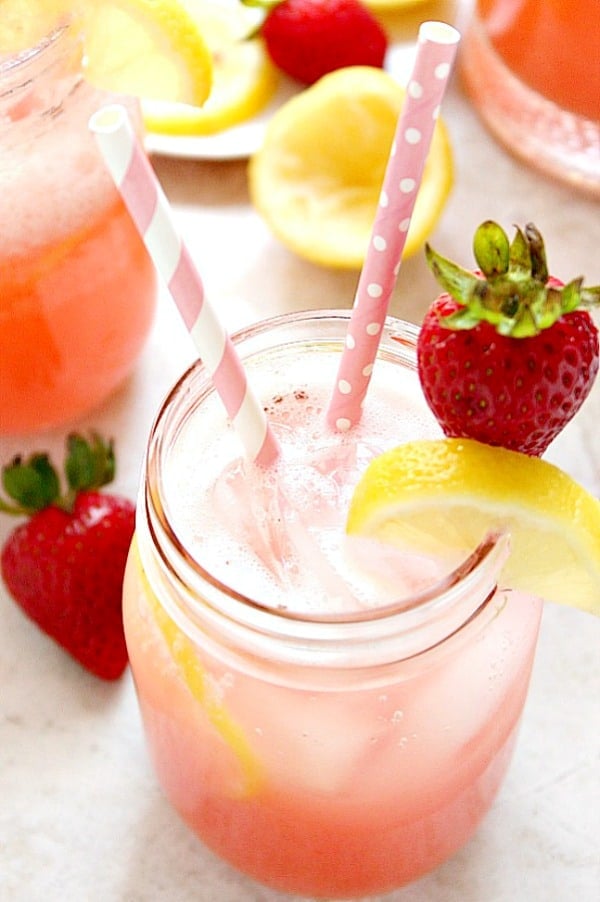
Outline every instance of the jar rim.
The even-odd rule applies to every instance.
[[[266,637],[300,641],[360,643],[378,641],[401,632],[411,640],[406,645],[409,654],[414,653],[420,643],[417,637],[436,620],[440,628],[430,633],[428,641],[436,644],[466,624],[492,597],[497,586],[497,577],[508,552],[508,537],[500,533],[482,537],[482,542],[441,580],[409,598],[377,607],[341,613],[305,613],[267,605],[227,585],[207,569],[186,549],[169,517],[160,494],[160,465],[170,431],[183,423],[176,407],[194,379],[201,379],[204,391],[192,397],[195,407],[214,392],[209,375],[198,360],[187,369],[164,399],[152,427],[144,466],[145,478],[138,509],[138,529],[143,523],[163,569],[169,574],[170,591],[163,598],[176,620],[178,614],[168,595],[175,592],[192,622],[196,619],[200,602],[203,612]],[[240,330],[232,335],[233,344],[238,345],[279,329],[305,324],[315,320],[346,326],[350,311],[330,310],[308,310],[274,317]],[[415,349],[418,327],[389,316],[384,325],[380,354],[386,354],[385,338],[394,338],[394,353],[405,358],[407,365],[416,368]],[[142,564],[155,570],[141,547]]]
[[[43,35],[32,45],[13,52],[0,54],[0,77],[16,69],[33,61],[41,56],[60,41],[63,36],[69,32],[72,22],[70,18],[66,17],[57,22],[48,33]]]
[[[20,110],[17,120],[23,117],[19,107],[22,99],[26,99],[43,79],[49,76],[54,80],[66,76],[78,80],[81,75],[81,69],[83,61],[83,50],[81,22],[75,12],[65,12],[34,44],[11,53],[0,54],[0,103],[7,107],[6,117],[10,123],[14,118],[11,112],[14,107]],[[54,101],[49,101],[51,106]]]

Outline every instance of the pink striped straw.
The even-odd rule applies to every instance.
[[[328,424],[340,431],[347,431],[360,420],[363,402],[368,389],[390,300],[399,270],[408,230],[440,106],[452,67],[460,37],[458,31],[446,23],[429,21],[420,26],[416,57],[393,142],[365,261],[360,276],[343,352],[327,415]]]
[[[204,364],[250,459],[263,466],[269,466],[279,454],[279,448],[261,405],[249,389],[245,371],[233,344],[206,297],[201,279],[174,223],[172,213],[161,186],[134,131],[125,108],[119,105],[107,105],[91,116],[89,125],[112,177],[159,273],[164,279]]]

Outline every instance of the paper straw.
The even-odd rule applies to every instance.
[[[172,213],[161,186],[134,131],[125,108],[119,105],[107,105],[91,116],[89,125],[112,177],[159,273],[164,279],[204,364],[250,459],[263,466],[269,466],[278,456],[279,448],[261,405],[249,389],[245,371],[233,344],[206,297],[201,279],[173,221]]]
[[[329,425],[340,431],[346,431],[360,420],[363,403],[370,381],[390,300],[398,273],[409,226],[440,106],[452,67],[460,37],[458,31],[448,24],[429,21],[420,26],[416,56],[393,142],[365,261],[360,276],[341,360],[327,415]]]

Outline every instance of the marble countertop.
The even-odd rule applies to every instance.
[[[214,858],[186,829],[161,796],[146,753],[130,674],[108,686],[85,673],[27,621],[1,588],[0,601],[0,902],[283,902],[287,898],[245,879]],[[475,838],[450,862],[412,886],[385,897],[386,902],[561,902],[568,898],[596,902],[600,888],[600,619],[547,605],[519,743],[508,777],[491,811]],[[351,305],[357,275],[315,267],[295,257],[275,241],[249,202],[245,161],[209,162],[156,157],[153,162],[204,279],[206,290],[230,329],[285,310]],[[455,153],[456,184],[431,241],[445,254],[471,265],[471,236],[479,221],[494,217],[507,227],[533,220],[545,235],[552,271],[561,278],[585,274],[588,284],[600,284],[600,206],[569,189],[546,180],[507,155],[487,134],[467,102],[456,76],[443,106]],[[147,433],[161,398],[195,354],[165,292],[161,295],[154,332],[132,377],[106,405],[76,425],[83,429],[94,427],[115,436],[120,460],[116,489],[134,497]],[[600,387],[598,383],[582,411],[552,446],[547,456],[593,491],[600,494]],[[421,254],[403,262],[390,312],[418,322],[436,289]],[[64,429],[26,439],[0,439],[1,462],[17,451],[43,447],[55,453],[63,449]],[[405,38],[411,37],[420,18],[454,18],[454,4],[428,1],[406,18]],[[11,525],[0,521],[0,542]]]

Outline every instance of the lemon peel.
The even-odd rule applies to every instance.
[[[405,92],[389,73],[372,67],[356,66],[338,70],[325,76],[311,87],[288,100],[276,111],[267,127],[262,146],[251,158],[249,166],[249,189],[252,202],[277,238],[298,255],[320,265],[343,269],[360,269],[364,262],[390,151]],[[443,209],[453,183],[453,165],[450,141],[444,122],[438,118],[404,249],[405,258],[417,252],[433,229]]]
[[[511,551],[502,573],[502,584],[562,604],[600,615],[600,502],[559,468],[541,459],[467,439],[442,439],[409,442],[375,458],[360,479],[350,504],[347,522],[347,532],[442,555],[450,550],[470,553],[489,532],[506,531],[510,535]]]
[[[235,787],[232,794],[239,798],[248,798],[257,794],[263,783],[262,768],[251,746],[243,729],[232,717],[214,691],[207,673],[200,662],[196,651],[192,643],[181,631],[163,608],[151,587],[142,564],[136,539],[134,538],[132,549],[135,565],[143,586],[144,594],[155,622],[159,629],[172,659],[176,664],[187,689],[195,701],[199,704],[222,741],[227,746],[234,756],[240,771],[240,785]]]

